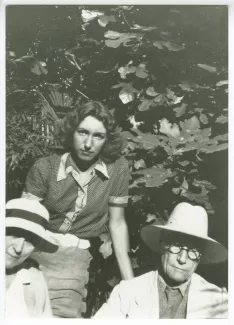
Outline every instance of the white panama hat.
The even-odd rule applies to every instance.
[[[208,236],[208,216],[206,211],[203,207],[199,206],[195,206],[185,202],[182,202],[177,205],[172,212],[166,224],[164,225],[159,225],[153,224],[146,226],[141,229],[141,236],[146,245],[156,252],[160,252],[160,236],[161,232],[169,232],[180,233],[195,237],[200,239],[206,243],[205,250],[201,262],[203,264],[224,262],[228,257],[228,252],[226,248],[220,243],[213,239]]]
[[[50,253],[57,251],[58,247],[51,239],[47,230],[49,218],[49,214],[47,210],[39,201],[23,198],[19,198],[8,201],[6,205],[6,218],[5,222],[6,230],[6,235],[10,235],[19,237],[23,237],[30,241],[33,245],[42,251]]]

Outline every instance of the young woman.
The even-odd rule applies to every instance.
[[[53,238],[59,246],[59,250],[54,254],[39,253],[35,257],[42,266],[44,274],[47,280],[53,311],[55,317],[81,317],[86,310],[85,298],[87,294],[88,271],[91,255],[88,249],[90,245],[89,240],[96,237],[109,230],[111,235],[116,256],[123,279],[133,278],[133,273],[128,253],[129,248],[128,231],[124,214],[124,208],[127,204],[128,198],[128,191],[129,171],[127,161],[121,156],[122,140],[120,136],[115,130],[115,122],[108,109],[98,102],[89,102],[81,106],[75,108],[74,112],[67,115],[61,125],[60,137],[66,153],[62,155],[55,154],[38,160],[28,173],[24,190],[22,196],[33,199],[40,200],[50,213],[49,229]]]

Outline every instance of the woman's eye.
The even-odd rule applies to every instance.
[[[101,134],[98,134],[94,135],[94,137],[100,140],[104,139],[105,137],[105,136]]]
[[[78,134],[83,136],[87,134],[88,133],[84,130],[77,130],[77,132]]]

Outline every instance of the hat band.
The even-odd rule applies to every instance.
[[[8,218],[10,217],[19,218],[33,222],[42,226],[45,228],[47,228],[48,221],[44,218],[37,214],[31,212],[25,211],[27,210],[15,209],[7,209],[7,213],[6,217]],[[9,210],[9,214],[8,212]]]

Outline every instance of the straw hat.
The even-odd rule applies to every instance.
[[[199,206],[194,206],[188,203],[184,202],[178,204],[174,209],[165,225],[158,225],[154,224],[143,227],[141,231],[141,236],[145,243],[153,250],[160,253],[160,236],[161,232],[172,232],[186,234],[200,239],[206,242],[206,246],[205,251],[201,260],[203,264],[224,262],[228,257],[228,252],[226,248],[220,243],[213,239],[208,236],[208,216],[206,211],[203,207]]]
[[[6,205],[6,219],[5,223],[6,227],[6,235],[8,235],[25,238],[29,241],[36,247],[42,251],[52,253],[58,250],[58,246],[52,240],[49,236],[47,230],[49,218],[49,214],[47,210],[39,201],[26,199],[27,198],[19,198],[8,201]]]

